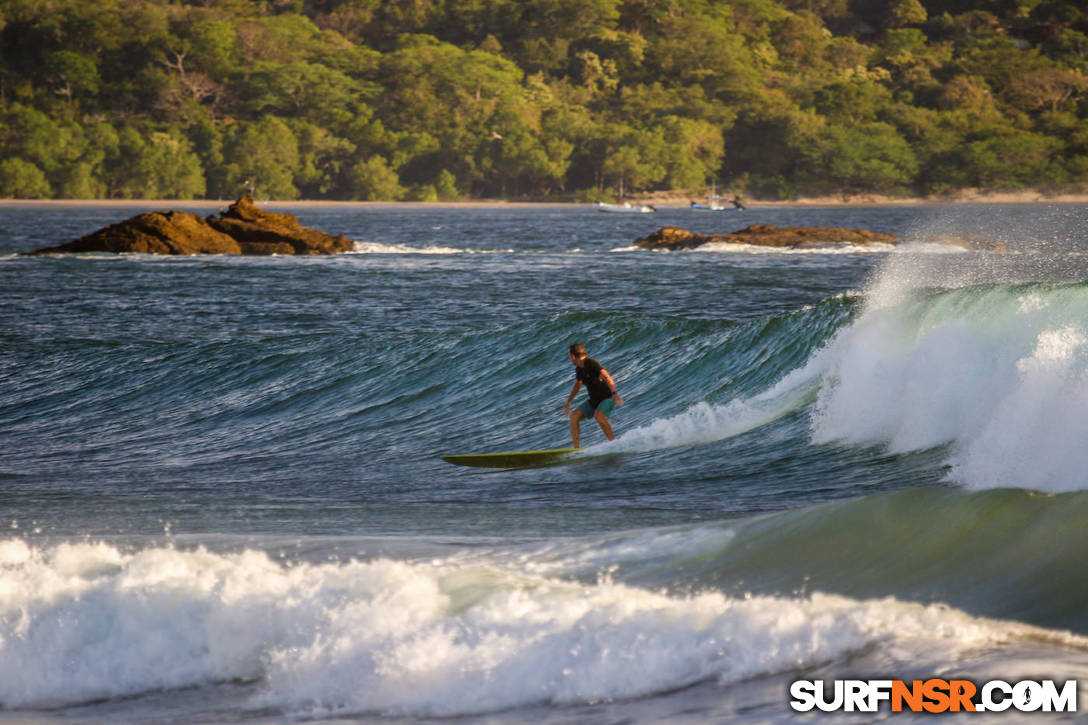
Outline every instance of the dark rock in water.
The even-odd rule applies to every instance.
[[[351,250],[354,243],[342,235],[332,236],[320,231],[301,226],[294,215],[265,212],[256,207],[249,196],[240,199],[218,217],[211,216],[204,218],[182,211],[149,212],[107,227],[63,245],[41,249],[31,253],[35,255],[65,253],[98,252],[187,255],[202,254],[260,255],[281,254],[334,254]]]
[[[294,215],[268,212],[259,209],[249,196],[240,199],[217,218],[209,218],[208,223],[215,229],[232,237],[242,246],[242,254],[335,254],[352,250],[353,242],[342,235],[334,237],[318,230],[301,226]]]
[[[727,236],[733,237],[737,243],[777,247],[802,249],[835,246],[863,246],[873,244],[898,244],[901,240],[894,235],[861,229],[808,227],[777,227],[766,225],[753,225]]]
[[[872,244],[897,244],[901,241],[893,235],[859,229],[796,227],[778,227],[766,225],[753,225],[732,233],[717,235],[702,235],[674,227],[665,227],[647,237],[635,241],[635,246],[650,249],[690,249],[709,243],[728,243],[799,249],[840,246],[846,245],[857,246]]]
[[[893,235],[860,229],[809,227],[778,227],[766,225],[753,225],[729,234],[709,235],[696,234],[684,229],[673,227],[665,227],[644,238],[634,241],[635,246],[647,249],[661,250],[692,249],[708,243],[729,243],[795,249],[808,249],[844,246],[864,246],[874,244],[898,245],[906,241]],[[908,241],[954,246],[970,250],[998,252],[1007,252],[1006,246],[1001,242],[974,235],[941,235],[912,239]]]
[[[241,254],[242,250],[234,239],[210,227],[204,219],[196,215],[180,211],[145,213],[116,224],[111,225],[86,236],[63,245],[37,250],[31,254],[98,252],[162,254],[186,255],[195,254]]]
[[[684,229],[675,227],[664,227],[645,238],[638,239],[633,243],[639,247],[650,249],[688,249],[700,246],[711,241],[717,241],[718,235],[698,235]]]

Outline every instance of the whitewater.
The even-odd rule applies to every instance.
[[[624,434],[615,444],[600,444],[588,452],[637,451],[676,446],[700,445],[745,433],[812,403],[811,430],[812,442],[881,445],[894,454],[948,447],[949,480],[974,488],[1018,487],[1053,493],[1076,491],[1088,485],[1088,459],[1078,442],[1088,438],[1088,284],[1067,284],[980,285],[920,295],[893,305],[867,304],[856,321],[839,332],[801,367],[761,393],[716,405],[701,402],[682,413]]]
[[[764,208],[713,216],[663,209],[650,220],[617,218],[580,207],[455,208],[352,205],[297,209],[302,223],[356,239],[356,252],[331,258],[19,257],[19,252],[72,238],[129,214],[113,207],[0,207],[0,613],[0,721],[37,722],[631,722],[794,722],[786,692],[794,679],[871,678],[1078,679],[1088,703],[1088,585],[1084,584],[1088,394],[1088,205]],[[448,466],[441,454],[565,446],[564,401],[574,377],[564,350],[578,340],[614,375],[626,404],[614,411],[615,443],[586,423],[583,450],[566,466],[489,473]],[[898,247],[781,253],[733,246],[676,253],[640,252],[629,243],[665,224],[720,234],[753,223],[866,227],[915,241]],[[928,240],[947,233],[983,235],[1007,244],[1009,253],[951,251]]]

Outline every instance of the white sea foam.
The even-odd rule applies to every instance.
[[[773,247],[768,246],[731,243],[708,243],[689,251],[696,253],[762,254],[789,255],[851,255],[880,253],[885,254],[895,250],[895,246],[887,244],[855,245],[849,244],[808,248]]]
[[[829,255],[886,254],[895,250],[895,246],[886,244],[829,246],[801,249],[730,243],[708,243],[695,248],[679,250],[657,249],[651,251],[656,253],[706,254],[704,253],[749,255]],[[634,246],[625,246],[611,249],[612,252],[645,252],[642,248]]]
[[[584,584],[544,575],[498,557],[491,564],[444,561],[413,563],[385,560],[312,563],[282,563],[257,550],[230,554],[158,548],[127,552],[106,544],[86,543],[39,547],[12,540],[0,543],[0,704],[9,709],[39,708],[238,679],[256,682],[260,692],[248,705],[292,714],[378,713],[417,716],[491,712],[538,703],[581,703],[670,691],[699,681],[737,682],[755,675],[821,665],[873,647],[940,664],[954,662],[961,652],[1041,633],[1029,627],[977,619],[952,610],[884,600],[856,601],[836,596],[731,598],[716,592],[677,597],[608,581]]]
[[[475,254],[498,253],[507,253],[515,251],[511,249],[499,250],[484,250],[456,248],[438,245],[432,245],[419,247],[403,244],[385,244],[374,242],[355,241],[351,254],[408,254],[431,255]]]
[[[946,446],[951,480],[973,488],[1018,487],[1057,493],[1088,488],[1088,449],[1080,443],[1088,438],[1088,289],[1082,283],[1028,284],[1022,279],[1037,269],[1010,264],[1000,255],[972,254],[964,264],[962,256],[934,255],[925,247],[910,253],[891,253],[865,292],[862,313],[800,367],[764,393],[719,404],[700,402],[681,413],[623,433],[615,442],[586,448],[586,455],[644,451],[711,443],[757,429],[816,400],[811,417],[812,440],[817,443],[841,442],[857,445],[884,445],[895,454]]]
[[[1020,487],[1059,493],[1088,487],[1088,449],[1081,443],[1088,438],[1088,291],[1081,285],[1036,285],[1027,289],[1006,284],[1007,271],[996,275],[989,267],[924,267],[895,260],[877,277],[869,293],[863,314],[809,361],[824,370],[811,426],[815,442],[842,441],[857,444],[885,443],[894,453],[948,445],[951,479],[973,488]],[[931,286],[952,287],[944,293],[918,292]],[[997,284],[967,287],[996,278]]]
[[[842,244],[804,248],[776,247],[758,245],[717,242],[711,242],[692,249],[671,250],[665,249],[651,250],[657,253],[709,254],[755,255],[799,255],[804,256],[888,254],[937,255],[967,254],[971,251],[955,245],[935,243],[913,242],[908,244],[896,245],[877,243],[865,245]],[[610,252],[645,252],[642,248],[630,245],[611,249]]]
[[[700,402],[672,417],[658,419],[644,426],[625,432],[612,442],[585,448],[586,455],[646,451],[705,444],[737,436],[772,422],[802,407],[814,393],[820,371],[807,365],[787,375],[770,389],[752,397],[735,399],[719,404]]]

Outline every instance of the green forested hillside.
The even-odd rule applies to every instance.
[[[1088,189],[1088,11],[1080,0],[0,0],[0,198],[230,198],[251,184],[259,197],[368,200],[604,196],[626,191],[696,188],[711,183],[764,199],[837,193],[934,194],[969,187],[992,189]]]

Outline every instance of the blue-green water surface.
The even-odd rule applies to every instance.
[[[330,257],[18,256],[95,230],[148,207],[9,205],[0,216],[0,718],[180,722],[338,719],[381,722],[456,717],[472,722],[790,722],[787,681],[842,674],[932,675],[1088,677],[1088,590],[1082,580],[1088,509],[1088,205],[840,207],[763,207],[714,215],[669,208],[649,215],[609,215],[582,206],[276,206],[308,225],[355,239],[356,252]],[[580,341],[614,376],[625,403],[614,412],[615,443],[584,423],[585,453],[569,465],[499,472],[450,466],[442,454],[565,447],[570,441],[562,406],[575,378],[565,350]],[[917,242],[902,246],[788,252],[730,245],[667,253],[636,250],[632,240],[668,225],[717,234],[756,224],[869,228]],[[963,251],[933,242],[946,234],[984,236],[1007,244],[1008,254]]]

